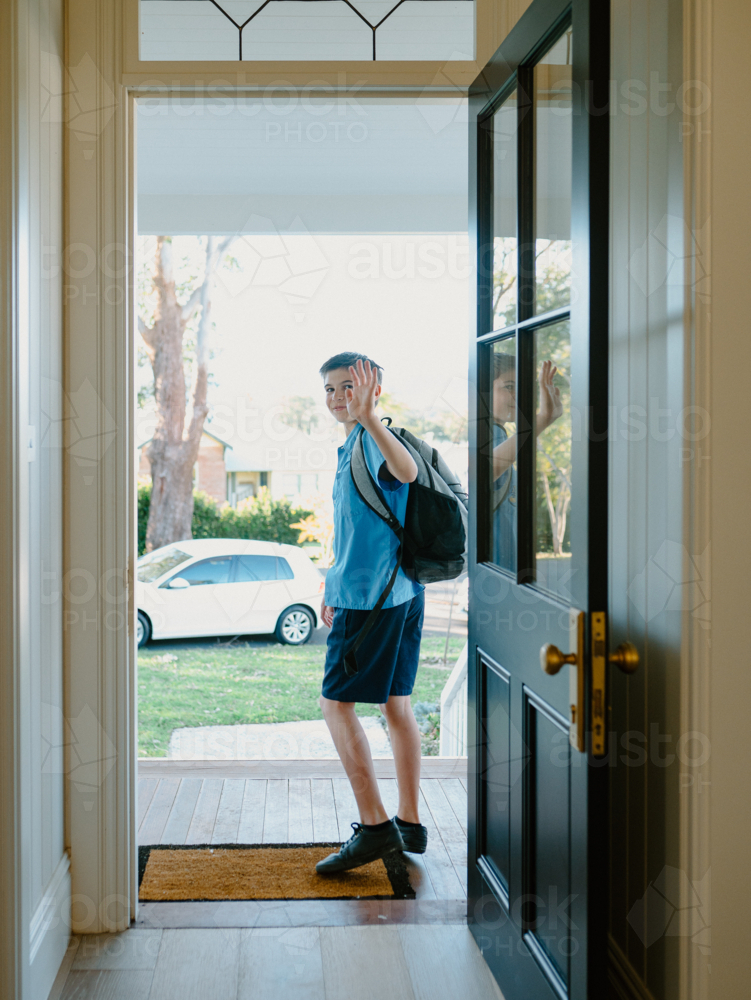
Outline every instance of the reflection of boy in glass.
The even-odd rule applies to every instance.
[[[513,355],[493,354],[493,481],[492,504],[493,543],[492,562],[510,570],[516,569],[516,470],[514,466],[517,448],[516,433],[509,437],[504,424],[516,421],[516,361]],[[558,370],[549,359],[542,363],[539,378],[539,408],[536,415],[536,435],[540,434],[562,414],[560,391],[552,382]]]

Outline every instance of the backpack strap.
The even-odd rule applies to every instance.
[[[357,650],[372,629],[385,602],[393,588],[402,562],[404,547],[409,545],[401,524],[386,502],[383,492],[372,475],[366,461],[363,442],[363,433],[361,429],[352,451],[350,470],[352,481],[357,493],[366,505],[393,530],[399,541],[396,564],[389,580],[363,625],[355,641],[344,657],[345,671],[348,676],[354,676],[359,670],[356,658]]]
[[[351,478],[356,491],[364,503],[393,530],[401,542],[403,533],[401,524],[386,502],[383,492],[371,473],[366,460],[363,441],[363,432],[361,428],[357,433],[357,439],[353,448],[350,463]]]

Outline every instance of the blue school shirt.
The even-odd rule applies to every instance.
[[[384,466],[384,457],[371,436],[358,425],[338,450],[338,466],[333,490],[334,518],[333,566],[328,570],[325,583],[325,604],[330,607],[366,610],[372,609],[389,580],[394,569],[399,542],[393,530],[365,504],[358,494],[351,479],[350,466],[352,451],[358,435],[362,433],[365,457],[368,468],[383,492],[386,502],[401,524],[405,522],[409,484],[382,478],[383,472],[390,476]],[[424,589],[422,585],[410,579],[400,567],[394,586],[384,604],[384,608],[397,606],[410,600]]]
[[[512,465],[493,482],[493,494],[505,488],[510,477],[511,481],[505,498],[493,513],[492,552],[493,563],[513,572],[516,568],[517,510],[517,493],[516,470]],[[493,424],[493,448],[507,440],[507,433],[503,425]]]

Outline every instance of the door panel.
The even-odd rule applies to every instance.
[[[570,948],[570,916],[568,911],[570,892],[569,788],[571,751],[567,719],[554,712],[530,690],[525,689],[526,727],[530,749],[526,778],[527,783],[526,794],[527,806],[523,836],[529,850],[527,890],[528,900],[521,916],[526,927],[525,940],[532,938],[536,947],[544,953],[563,983],[568,983],[568,960]]]
[[[501,666],[484,657],[481,661],[482,681],[484,686],[483,703],[488,710],[484,720],[485,734],[483,767],[485,788],[483,807],[482,828],[484,832],[484,845],[483,856],[491,862],[506,894],[508,890],[510,870],[510,791],[512,775],[510,732],[510,675]]]
[[[608,9],[592,0],[535,0],[472,88],[470,99],[470,207],[477,267],[476,324],[471,345],[470,484],[471,507],[469,648],[470,753],[469,922],[507,1000],[585,1000],[605,993],[607,859],[602,835],[606,814],[606,768],[596,767],[589,743],[590,660],[587,638],[591,612],[606,608],[607,498],[607,191]]]

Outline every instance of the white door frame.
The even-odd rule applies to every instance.
[[[70,414],[77,433],[87,441],[70,441],[65,460],[65,568],[84,590],[72,586],[65,610],[66,718],[84,713],[91,721],[90,732],[69,751],[68,770],[76,753],[91,765],[86,785],[68,780],[66,820],[74,894],[83,904],[73,908],[72,930],[79,933],[123,930],[137,910],[137,722],[134,582],[137,535],[136,476],[133,441],[134,409],[135,305],[132,267],[135,244],[135,103],[138,98],[227,93],[260,94],[271,88],[304,91],[305,98],[355,88],[357,93],[414,99],[418,96],[458,98],[478,73],[478,61],[373,63],[142,63],[137,59],[138,0],[70,0],[67,6],[67,50],[73,85],[67,96],[65,274],[66,390],[71,411],[84,400],[86,412]],[[517,0],[499,12],[492,0],[477,0],[476,17],[483,61],[528,4]]]

